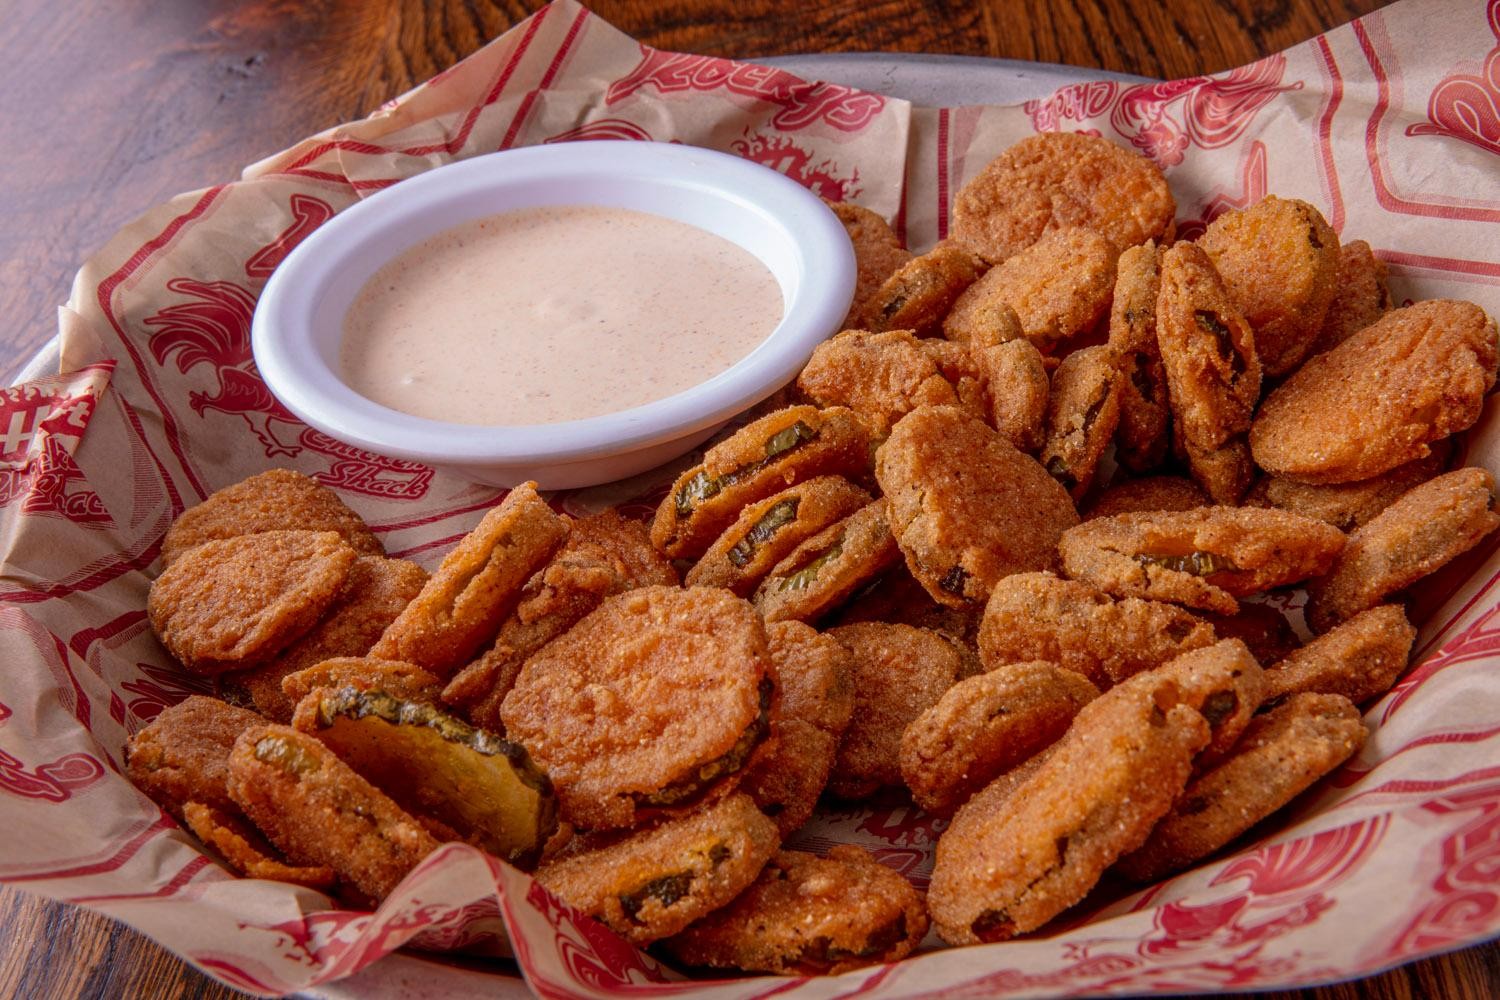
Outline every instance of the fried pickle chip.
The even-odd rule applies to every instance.
[[[1497,359],[1495,322],[1473,303],[1435,299],[1392,311],[1332,349],[1310,359],[1264,400],[1248,438],[1257,464],[1267,472],[1310,483],[1340,483],[1366,480],[1429,454],[1431,443],[1470,426],[1479,418],[1485,394],[1495,385]]]
[[[600,846],[571,847],[559,858],[542,865],[535,874],[537,882],[565,902],[600,921],[631,942],[640,946],[677,933],[694,921],[727,904],[749,886],[780,845],[775,825],[758,811],[747,795],[735,794],[680,816],[631,833]]]
[[[827,632],[848,649],[852,658],[855,704],[852,720],[843,734],[829,784],[832,793],[848,799],[865,797],[883,786],[901,786],[900,746],[902,733],[908,725],[942,696],[963,675],[963,660],[953,645],[938,635],[909,626],[873,622],[839,626]]]
[[[962,246],[951,243],[941,243],[931,250],[910,260],[895,271],[870,297],[861,316],[861,326],[871,331],[908,330],[924,335],[936,333],[945,317],[957,299],[985,270],[984,262]]]
[[[1213,628],[1191,613],[1173,605],[1135,598],[1113,599],[1086,583],[1060,579],[1047,571],[1007,576],[997,584],[986,606],[979,634],[979,654],[987,670],[1037,656],[1083,676],[1101,690],[1189,651],[1211,645],[1216,639]]]
[[[1211,505],[1211,501],[1193,481],[1179,476],[1162,475],[1122,481],[1111,485],[1099,494],[1085,516],[1087,520],[1124,513],[1155,511],[1182,511]]]
[[[1198,769],[1221,758],[1230,751],[1265,698],[1267,686],[1262,668],[1240,639],[1226,639],[1212,645],[1187,652],[1145,674],[1129,679],[1125,684],[1150,686],[1158,685],[1165,679],[1175,683],[1182,702],[1202,714],[1210,729],[1210,738],[1194,765]]]
[[[877,453],[877,478],[890,503],[891,526],[910,571],[936,601],[954,606],[984,602],[997,581],[1008,574],[1046,568],[1052,561],[1061,532],[1079,522],[1067,492],[1035,460],[1020,452],[984,423],[954,408],[921,408],[901,420]]]
[[[756,608],[768,623],[786,620],[814,620],[838,605],[901,557],[889,524],[887,502],[880,498],[799,544],[791,553],[781,560],[761,582],[752,597]]]
[[[682,809],[733,789],[768,730],[774,687],[764,627],[753,606],[721,589],[651,586],[610,597],[575,626],[528,660],[502,706],[501,718],[508,736],[522,744],[553,782],[562,819],[583,830],[629,827],[663,809]]]
[[[892,274],[912,259],[913,255],[903,248],[899,239],[884,219],[873,211],[851,203],[831,203],[830,207],[848,232],[854,250],[856,263],[856,286],[844,326],[853,325],[863,313],[867,302]]]
[[[1267,603],[1241,603],[1239,610],[1231,616],[1208,611],[1198,611],[1199,616],[1214,628],[1216,634],[1222,639],[1234,638],[1244,642],[1258,663],[1267,664],[1279,661],[1301,645],[1299,636],[1283,613]]]
[[[1231,756],[1213,769],[1194,779],[1139,849],[1121,858],[1117,868],[1126,877],[1139,881],[1153,881],[1189,865],[1219,849],[1286,804],[1358,751],[1368,734],[1357,710],[1347,699],[1335,695],[1300,694],[1252,721]]]
[[[266,662],[309,631],[340,596],[357,556],[336,532],[289,530],[265,532],[209,541],[187,550],[153,582],[146,606],[151,627],[164,646],[184,667],[196,673],[211,674],[255,666]]]
[[[1085,227],[1099,232],[1119,250],[1153,239],[1161,240],[1173,231],[1176,206],[1163,175],[1152,161],[1102,138],[1076,133],[1044,133],[1024,138],[999,155],[961,188],[953,203],[951,236],[996,265],[1036,242],[1046,232],[1060,228]]]
[[[822,410],[806,405],[780,409],[748,424],[707,451],[702,462],[679,476],[655,514],[651,529],[652,544],[671,558],[697,558],[735,519],[744,507],[798,482],[821,475],[859,476],[868,470],[869,443],[862,425],[853,412],[840,406]]]
[[[527,581],[514,611],[503,622],[492,646],[454,675],[442,692],[443,702],[458,709],[476,725],[499,732],[504,730],[499,717],[500,708],[526,659],[595,609],[605,597],[641,586],[678,584],[676,569],[651,545],[645,526],[609,510],[573,521],[567,540],[547,564]]]
[[[1321,332],[1314,347],[1315,352],[1327,351],[1379,319],[1392,308],[1385,263],[1374,256],[1368,242],[1355,240],[1339,246],[1337,289],[1325,317]]]
[[[1311,351],[1320,333],[1337,288],[1340,265],[1339,238],[1316,208],[1298,199],[1284,199],[1271,195],[1242,210],[1228,211],[1211,222],[1197,244],[1212,261],[1254,332],[1257,355],[1266,374],[1279,375],[1295,368]]]
[[[1139,847],[1188,782],[1193,755],[1209,741],[1209,727],[1200,714],[1182,702],[1174,681],[1162,677],[1157,683],[1121,685],[1084,706],[1048,758],[995,809],[988,800],[966,818],[963,812],[939,840],[928,898],[929,913],[940,936],[951,944],[1000,941],[1038,928],[1084,897],[1116,858]]]
[[[1024,338],[1019,317],[1007,301],[979,286],[982,280],[966,290],[955,302],[943,322],[943,335],[948,341],[965,344],[973,349],[994,346]]]
[[[296,865],[326,867],[373,900],[383,899],[411,869],[440,845],[418,822],[313,737],[286,726],[267,724],[250,727],[239,736],[229,757],[229,796],[267,838]]]
[[[1066,356],[1053,374],[1047,420],[1047,437],[1039,458],[1045,468],[1077,501],[1089,490],[1100,462],[1118,427],[1121,410],[1120,380],[1112,350],[1108,345],[1098,345],[1076,351]]]
[[[293,707],[315,689],[353,687],[360,690],[378,690],[397,697],[423,702],[434,703],[443,684],[437,676],[413,664],[367,657],[333,657],[285,676],[281,682],[283,696]]]
[[[1083,580],[1110,594],[1163,600],[1227,614],[1237,613],[1237,598],[1325,574],[1344,547],[1344,534],[1323,522],[1278,510],[1215,506],[1185,511],[1129,513],[1091,520],[1064,533],[1058,545],[1062,566],[1068,577]]]
[[[987,394],[989,406],[988,420],[992,427],[1017,449],[1030,454],[1038,453],[1046,438],[1050,383],[1042,355],[1030,341],[1018,338],[989,348],[972,348]]]
[[[332,490],[303,474],[287,469],[272,469],[215,492],[199,504],[184,511],[169,528],[162,545],[162,567],[170,566],[183,552],[204,542],[264,532],[285,530],[336,531],[359,555],[384,556],[384,549],[360,517],[347,507]]]
[[[1168,384],[1168,397],[1174,427],[1194,477],[1217,503],[1236,503],[1248,487],[1252,471],[1242,435],[1249,430],[1262,383],[1254,333],[1206,254],[1193,244],[1180,243],[1166,250],[1161,259],[1161,283],[1157,303],[1157,336]]]
[[[990,391],[991,371],[992,365],[983,359],[984,349],[953,341],[933,337],[916,341],[919,347],[933,360],[941,374],[955,389],[957,405],[989,422],[993,406]]]
[[[229,753],[241,732],[265,721],[255,713],[206,696],[194,695],[160,712],[153,721],[129,739],[125,747],[125,771],[132,783],[172,816],[182,819],[184,805],[191,801],[222,810],[235,809],[226,788]]]
[[[1152,242],[1125,250],[1118,259],[1108,327],[1108,343],[1120,374],[1121,415],[1117,436],[1117,458],[1125,468],[1138,472],[1154,469],[1164,461],[1168,444],[1168,385],[1156,331],[1157,302],[1159,297],[1161,250]]]
[[[880,333],[849,329],[819,345],[797,379],[797,388],[807,398],[821,407],[842,406],[851,409],[863,419],[875,437],[883,437],[902,415],[922,405],[958,405],[959,399],[954,387],[909,330],[893,329]]]
[[[1080,709],[1099,695],[1098,689],[1077,672],[1043,661],[1006,664],[954,684],[938,701],[909,724],[901,737],[899,761],[902,777],[918,805],[932,813],[945,816],[1002,773],[1011,770],[1062,736]]]
[[[1434,443],[1431,454],[1400,466],[1372,479],[1356,482],[1324,485],[1301,483],[1291,479],[1272,475],[1261,478],[1245,498],[1245,505],[1272,507],[1315,518],[1348,532],[1366,523],[1411,489],[1441,473],[1452,451],[1451,443],[1445,440]]]
[[[326,866],[300,866],[290,864],[279,857],[279,852],[262,838],[238,812],[198,802],[186,802],[183,807],[184,822],[195,836],[219,853],[230,866],[247,877],[285,882],[321,890],[330,888],[335,880],[334,871]]]
[[[411,662],[445,678],[469,660],[481,645],[491,640],[520,597],[523,585],[565,541],[571,528],[536,494],[535,483],[525,483],[512,489],[448,554],[415,599],[411,601],[368,652],[373,657]]]
[[[1333,694],[1343,696],[1357,705],[1372,700],[1387,691],[1407,668],[1416,633],[1400,605],[1386,604],[1363,611],[1288,655],[1265,671],[1268,700],[1304,693]]]
[[[727,906],[709,915],[663,943],[667,952],[685,965],[787,975],[834,975],[873,964],[896,962],[912,952],[927,931],[928,919],[919,894],[902,876],[878,862],[870,853],[851,845],[836,845],[825,858],[798,851],[778,851],[752,885]]]
[[[1495,480],[1487,470],[1472,466],[1442,475],[1416,487],[1351,534],[1342,553],[1323,577],[1308,584],[1307,624],[1319,633],[1383,601],[1388,596],[1433,572],[1476,545],[1500,524],[1500,516],[1495,511]]]
[[[276,659],[262,666],[223,676],[225,682],[242,688],[258,712],[275,722],[289,723],[297,699],[283,693],[284,677],[333,658],[360,657],[369,650],[410,601],[420,592],[428,577],[426,571],[410,561],[361,555],[352,566],[342,593],[323,619],[312,630],[284,650]]]
[[[838,625],[872,621],[878,621],[915,626],[939,633],[965,645],[972,645],[978,632],[981,610],[969,606],[957,608],[937,603],[902,565],[894,566],[871,585],[857,594],[833,616],[832,623]]]
[[[1023,336],[1043,350],[1093,328],[1107,312],[1115,280],[1117,251],[1106,237],[1088,228],[1064,228],[1046,231],[1034,243],[993,267],[969,289],[968,296],[977,301],[997,300],[1008,304],[1016,313]],[[966,303],[966,308],[977,308],[976,304]]]

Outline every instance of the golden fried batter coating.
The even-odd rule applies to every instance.
[[[242,687],[258,711],[273,721],[289,723],[296,700],[283,693],[283,679],[289,675],[336,657],[360,657],[370,649],[411,600],[417,596],[429,576],[424,569],[409,561],[361,555],[352,566],[343,591],[329,612],[314,628],[268,664],[224,677],[225,681]]]
[[[1244,210],[1226,212],[1212,222],[1197,243],[1213,262],[1245,318],[1254,327],[1256,350],[1266,375],[1280,375],[1296,367],[1315,345],[1336,290],[1340,267],[1339,238],[1316,208],[1306,202],[1270,195]]]
[[[1029,340],[1016,339],[992,347],[971,349],[987,390],[990,424],[1018,450],[1032,455],[1041,449],[1046,435],[1046,424],[1051,386],[1042,355]]]
[[[667,951],[684,965],[789,975],[834,975],[869,965],[898,961],[911,953],[926,933],[928,919],[919,894],[902,876],[876,861],[868,852],[849,844],[832,847],[825,858],[797,851],[778,851],[752,886],[726,907],[707,916],[664,944]]]
[[[928,898],[929,913],[939,934],[951,944],[1000,941],[1039,927],[1084,897],[1116,858],[1140,846],[1186,785],[1194,753],[1206,744],[1210,733],[1202,716],[1181,701],[1175,683],[1163,677],[1158,683],[1121,685],[1086,705],[1040,767],[1003,800],[1004,809],[975,809],[963,823],[956,821],[939,840]]]
[[[639,946],[672,935],[731,901],[751,884],[781,843],[774,824],[757,810],[748,796],[736,794],[597,847],[570,848],[561,858],[543,864],[536,872],[536,881],[568,904],[595,918]]]
[[[1162,475],[1118,482],[1108,487],[1099,494],[1085,516],[1086,520],[1124,513],[1154,511],[1181,511],[1211,505],[1211,501],[1193,481],[1179,476]]]
[[[990,377],[989,366],[980,362],[983,349],[959,342],[932,337],[916,341],[917,345],[930,357],[943,377],[954,387],[957,405],[986,420],[990,419],[992,406],[989,383]]]
[[[1189,651],[1214,643],[1214,629],[1192,614],[1176,606],[1137,598],[1113,599],[1086,583],[1058,578],[1049,572],[1016,574],[1002,579],[991,594],[979,632],[979,653],[987,670],[1031,658],[1041,658],[1084,676],[1101,690]]]
[[[1007,301],[984,288],[982,279],[967,289],[956,301],[943,322],[943,335],[948,341],[965,344],[976,350],[1024,338],[1019,317]]]
[[[1213,645],[1187,652],[1143,675],[1132,678],[1124,684],[1151,686],[1168,679],[1176,684],[1181,701],[1200,713],[1210,726],[1210,738],[1195,764],[1196,769],[1219,759],[1231,749],[1265,698],[1266,690],[1264,672],[1245,644],[1238,639],[1225,639]]]
[[[288,469],[272,469],[215,492],[199,504],[183,512],[170,527],[162,544],[162,564],[166,568],[188,549],[208,541],[278,530],[335,531],[360,555],[383,556],[385,551],[365,523],[328,488],[310,477]]]
[[[985,263],[961,245],[945,242],[901,266],[872,294],[865,307],[859,325],[871,331],[910,330],[922,335],[934,334],[960,295],[984,273]]]
[[[439,677],[410,663],[365,657],[336,657],[325,660],[285,676],[281,682],[283,696],[293,708],[315,689],[353,687],[360,690],[378,690],[399,698],[435,703],[443,685]]]
[[[326,867],[376,901],[385,897],[414,866],[440,845],[418,822],[313,737],[286,726],[268,724],[249,728],[239,736],[230,755],[228,785],[230,796],[267,839],[298,865]]]
[[[993,267],[970,288],[969,294],[978,301],[998,300],[1009,305],[1017,315],[1023,336],[1044,349],[1093,328],[1108,310],[1116,273],[1116,250],[1106,238],[1090,228],[1066,228],[1047,231],[1035,243]]]
[[[1108,342],[1121,375],[1121,416],[1117,439],[1117,456],[1123,467],[1138,472],[1154,469],[1163,463],[1169,441],[1168,424],[1167,379],[1156,334],[1156,314],[1160,288],[1160,250],[1153,241],[1127,250],[1119,256],[1109,320]]]
[[[1206,507],[1187,511],[1129,513],[1091,520],[1063,534],[1058,546],[1064,573],[1111,594],[1165,600],[1232,615],[1239,609],[1235,599],[1326,573],[1344,546],[1344,533],[1324,523],[1282,511],[1257,508]]]
[[[562,819],[583,830],[633,826],[654,810],[687,806],[734,787],[743,775],[744,766],[768,730],[774,688],[764,628],[752,605],[720,589],[653,587],[638,588],[606,599],[598,608],[527,661],[500,711],[508,737],[522,744],[553,782]]]
[[[807,398],[821,407],[846,406],[864,419],[874,437],[883,437],[902,415],[922,405],[957,405],[959,400],[954,387],[909,330],[893,329],[879,334],[860,330],[847,330],[818,346],[797,380],[797,387]]]
[[[1043,661],[1010,663],[956,683],[933,705],[908,725],[901,738],[899,759],[902,777],[918,805],[936,815],[946,815],[1003,772],[1011,770],[1062,736],[1080,709],[1099,695],[1098,689],[1077,672]]]
[[[514,611],[502,623],[494,642],[483,654],[456,673],[442,692],[443,703],[462,709],[473,724],[499,732],[503,730],[499,717],[500,707],[526,659],[595,609],[604,598],[636,587],[653,585],[674,586],[679,582],[676,570],[651,544],[644,524],[624,518],[612,509],[574,521],[567,540],[547,564],[527,581]]]
[[[1245,505],[1273,507],[1321,520],[1347,532],[1363,525],[1411,489],[1429,480],[1441,472],[1452,452],[1451,442],[1445,440],[1434,443],[1431,455],[1400,466],[1372,479],[1356,482],[1324,485],[1302,483],[1279,476],[1264,476],[1245,498]]]
[[[855,706],[850,723],[843,736],[828,787],[833,793],[845,798],[861,798],[884,786],[902,785],[900,758],[901,737],[907,725],[935,703],[962,676],[963,660],[952,644],[933,633],[905,625],[871,622],[840,626],[827,633],[847,648],[852,656]]]
[[[655,514],[651,529],[652,543],[670,558],[697,558],[735,519],[744,507],[806,479],[824,475],[860,476],[869,470],[869,441],[861,423],[853,412],[840,406],[824,409],[803,405],[778,410],[750,423],[708,450],[701,463],[687,470],[676,480]]]
[[[369,651],[371,657],[408,661],[443,677],[451,675],[485,643],[490,642],[521,596],[523,585],[567,539],[570,528],[536,493],[534,482],[519,485],[450,551],[416,598],[410,602]]]
[[[851,203],[830,203],[831,208],[846,228],[854,249],[856,264],[856,286],[844,326],[852,325],[863,312],[869,299],[893,273],[912,259],[913,255],[902,247],[899,239],[883,218],[873,211]]]
[[[192,672],[210,674],[255,666],[266,662],[309,631],[341,595],[357,553],[335,532],[287,530],[213,540],[186,550],[152,585],[146,606],[151,627],[166,649]]]
[[[197,802],[188,802],[183,807],[184,822],[195,836],[218,852],[233,869],[250,878],[281,881],[316,889],[329,889],[335,881],[335,873],[327,866],[300,866],[288,864],[241,816],[236,808],[234,812]]]
[[[881,497],[801,543],[763,578],[752,599],[767,623],[793,619],[811,621],[834,608],[901,557],[889,524],[887,502]]]
[[[1044,467],[1077,501],[1089,490],[1100,461],[1119,424],[1121,409],[1120,380],[1112,349],[1105,344],[1077,350],[1065,357],[1053,375],[1047,416],[1047,438],[1039,457]]]
[[[1048,567],[1062,532],[1079,521],[1067,492],[1033,459],[1019,451],[981,421],[955,408],[921,408],[901,420],[877,453],[877,478],[890,503],[891,526],[911,572],[937,601],[954,606],[983,602],[998,579],[1010,574]]]
[[[1399,605],[1388,604],[1375,607],[1358,614],[1288,655],[1265,672],[1268,700],[1303,693],[1338,694],[1358,705],[1372,700],[1390,688],[1407,667],[1416,632]]]
[[[1368,734],[1356,708],[1346,699],[1335,695],[1298,694],[1284,704],[1253,720],[1229,758],[1192,781],[1143,846],[1120,860],[1117,870],[1133,880],[1153,881],[1209,855],[1285,805],[1360,749]]]
[[[166,811],[181,820],[185,803],[193,801],[219,809],[235,809],[226,789],[228,755],[241,732],[264,721],[257,713],[226,704],[216,698],[194,695],[166,709],[127,742],[124,755],[126,773],[132,783]]]
[[[1386,597],[1433,572],[1476,545],[1500,524],[1500,516],[1495,513],[1495,480],[1487,470],[1472,466],[1445,474],[1416,487],[1351,534],[1341,555],[1324,576],[1308,585],[1307,624],[1319,633],[1381,602]]]
[[[1479,417],[1485,395],[1496,381],[1496,323],[1473,303],[1435,299],[1395,310],[1325,353],[1314,356],[1264,400],[1249,436],[1256,464],[1268,472],[1311,483],[1339,483],[1366,480],[1429,454],[1431,443],[1471,426]]]
[[[1327,351],[1379,319],[1393,307],[1387,283],[1387,271],[1384,262],[1374,256],[1368,243],[1361,239],[1340,245],[1336,292],[1326,314],[1322,329],[1314,348],[1315,352]]]
[[[1044,133],[1024,138],[999,155],[959,191],[953,204],[951,236],[996,265],[1036,242],[1048,230],[1087,226],[1105,236],[1118,250],[1165,236],[1174,229],[1176,206],[1162,173],[1150,160],[1102,138],[1075,133]]]

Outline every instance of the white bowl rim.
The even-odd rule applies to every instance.
[[[349,206],[310,234],[281,263],[261,293],[252,322],[252,349],[259,372],[275,396],[298,418],[333,437],[380,454],[438,465],[490,465],[564,463],[628,452],[719,424],[767,397],[794,377],[820,342],[837,329],[854,295],[855,258],[845,227],[821,199],[782,173],[730,154],[681,144],[623,140],[597,140],[520,148],[468,158],[418,174]],[[674,395],[633,408],[575,421],[515,426],[459,424],[416,417],[378,404],[351,390],[314,350],[310,327],[316,289],[324,286],[393,207],[448,202],[475,190],[490,191],[534,180],[569,176],[603,178],[622,185],[666,183],[707,193],[758,215],[790,236],[800,277],[780,324],[753,352],[720,374]]]

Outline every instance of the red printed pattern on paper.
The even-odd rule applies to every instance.
[[[20,501],[21,514],[55,516],[86,527],[112,527],[113,521],[99,496],[89,487],[73,456],[115,366],[110,362],[89,366],[69,375],[44,378],[36,382],[0,391],[0,508]]]
[[[781,172],[821,197],[831,201],[844,201],[852,199],[860,193],[858,171],[853,169],[848,177],[839,176],[837,164],[831,158],[813,164],[811,154],[789,136],[755,133],[733,143],[730,149],[738,155]]]
[[[1411,125],[1405,130],[1408,136],[1443,136],[1460,140],[1492,153],[1500,154],[1500,0],[1490,0],[1487,7],[1487,22],[1498,43],[1487,53],[1480,75],[1454,74],[1443,79],[1432,91],[1428,105],[1428,122]]]

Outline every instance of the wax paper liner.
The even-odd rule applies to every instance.
[[[1288,986],[1351,976],[1484,939],[1500,930],[1500,626],[1495,543],[1486,544],[1418,587],[1413,614],[1422,624],[1417,666],[1366,717],[1377,728],[1362,754],[1238,851],[1140,894],[1098,894],[1039,937],[964,950],[929,949],[902,963],[827,980],[733,979],[692,983],[546,896],[527,877],[459,844],[430,856],[374,914],[336,910],[318,892],[233,877],[118,773],[126,736],[204,683],[173,668],[148,631],[143,608],[165,529],[177,513],[215,489],[270,466],[294,466],[331,486],[368,519],[392,554],[433,565],[499,496],[428,468],[363,452],[299,424],[258,380],[247,337],[257,290],[305,234],[363,195],[455,158],[527,144],[607,138],[677,141],[730,151],[780,170],[826,197],[855,200],[885,215],[914,248],[944,236],[952,192],[1007,144],[1036,130],[1090,131],[1139,150],[1165,167],[1179,202],[1180,233],[1192,237],[1215,214],[1272,192],[1314,202],[1345,238],[1366,238],[1390,266],[1396,298],[1466,297],[1500,313],[1500,5],[1408,1],[1248,66],[1216,76],[1147,84],[1084,82],[1022,106],[927,109],[762,67],[641,47],[570,0],[558,0],[474,55],[363,120],[313,137],[246,170],[243,180],[175,198],[129,226],[82,268],[61,318],[63,373],[0,395],[0,657],[0,880],[124,919],[225,983],[268,995],[349,980],[367,994],[515,992],[517,970],[544,996],[654,995],[693,990],[722,997],[1078,995]],[[820,815],[793,844],[859,843],[923,886],[939,825],[896,798]],[[672,470],[555,499],[575,513],[618,502],[643,515],[661,495]],[[1465,443],[1468,461],[1499,469],[1500,428],[1491,409]],[[514,964],[426,957],[514,950]]]

